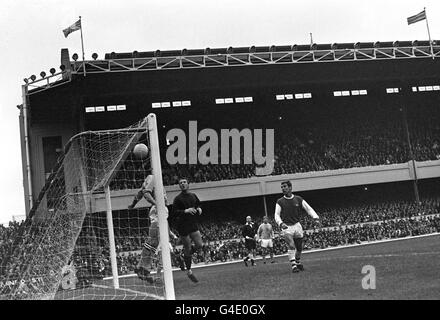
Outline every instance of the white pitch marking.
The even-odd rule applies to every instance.
[[[317,258],[307,259],[308,262],[317,261],[325,261],[336,260],[353,259],[374,258],[398,257],[418,256],[423,255],[439,255],[440,251],[432,251],[428,252],[416,252],[401,254],[385,254],[363,255],[354,255],[342,257]]]

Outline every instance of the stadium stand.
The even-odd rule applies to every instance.
[[[256,120],[253,124],[243,123],[250,128],[275,128],[275,164],[272,175],[286,174],[394,164],[407,162],[411,160],[408,144],[408,139],[401,110],[391,105],[385,114],[382,107],[361,104],[354,106],[341,106],[332,113],[327,113],[311,109],[309,114],[302,112],[294,119],[290,113],[283,114],[287,120],[279,119]],[[417,105],[408,111],[408,132],[415,160],[420,161],[440,160],[440,114],[434,106]],[[255,165],[240,164],[220,165],[181,164],[169,165],[166,160],[166,155],[162,153],[163,179],[165,185],[175,185],[179,176],[187,176],[192,178],[192,182],[203,182],[255,177]],[[141,185],[145,175],[142,169],[142,164],[131,157],[125,163],[112,186],[114,190],[130,188],[135,189]],[[389,122],[390,117],[394,120]]]

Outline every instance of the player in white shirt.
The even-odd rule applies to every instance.
[[[292,272],[304,271],[304,268],[300,261],[303,245],[303,229],[300,223],[301,216],[305,211],[309,216],[313,218],[316,224],[319,224],[319,216],[307,202],[299,196],[293,195],[292,190],[292,185],[290,181],[285,181],[281,183],[281,188],[284,196],[277,200],[274,217],[276,222],[280,227],[281,231],[280,235],[284,238],[288,245],[288,258],[291,263],[292,268]]]
[[[263,217],[263,222],[259,227],[257,233],[257,238],[259,243],[262,248],[262,253],[263,263],[266,264],[266,254],[268,250],[271,259],[271,263],[275,262],[274,258],[273,249],[273,242],[274,234],[272,226],[269,222],[269,218],[266,216]]]
[[[151,173],[145,179],[141,188],[135,196],[132,203],[127,207],[132,210],[135,206],[143,197],[151,206],[148,210],[148,214],[150,222],[147,241],[143,245],[141,257],[135,270],[141,280],[146,280],[152,284],[155,280],[150,274],[152,270],[152,264],[158,264],[160,259],[158,254],[161,250],[159,238],[159,229],[158,216],[156,206],[156,202],[154,198],[154,177]],[[165,207],[166,211],[166,216],[168,219],[167,198],[166,194],[164,190]],[[169,229],[169,235],[171,239],[177,240],[179,238]],[[179,262],[181,269],[183,262],[179,258]],[[156,273],[159,274],[161,268],[160,265]],[[173,254],[173,249],[170,242],[170,250]]]

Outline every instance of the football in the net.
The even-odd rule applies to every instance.
[[[147,158],[148,154],[148,147],[144,144],[140,143],[142,144],[138,144],[134,147],[133,152],[136,158],[140,159],[144,159]]]

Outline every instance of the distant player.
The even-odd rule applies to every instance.
[[[252,220],[251,216],[247,216],[246,219],[246,224],[243,226],[242,231],[242,236],[244,237],[245,241],[245,247],[247,251],[247,255],[245,256],[243,260],[246,267],[248,266],[248,261],[250,260],[252,266],[256,266],[255,260],[256,242],[256,227],[253,221]]]
[[[175,215],[176,225],[176,229],[180,235],[180,239],[184,248],[184,261],[189,279],[194,282],[198,282],[198,279],[194,275],[191,269],[192,261],[192,254],[195,252],[200,253],[203,246],[202,239],[198,224],[198,216],[202,215],[202,210],[200,207],[200,201],[196,194],[189,191],[189,181],[185,177],[178,180],[181,191],[175,198],[173,202],[173,214]],[[193,248],[191,244],[192,240],[195,243]]]
[[[154,177],[151,173],[145,179],[141,188],[135,196],[132,202],[128,207],[129,209],[133,209],[138,202],[143,198],[151,205],[148,212],[150,223],[147,240],[143,245],[143,248],[141,254],[141,258],[136,267],[135,271],[141,280],[145,280],[151,283],[154,283],[154,279],[150,274],[152,270],[152,263],[158,259],[158,253],[160,249],[159,229],[157,209],[156,208],[156,202],[154,198]],[[169,236],[173,239],[177,239],[177,236],[169,230]],[[167,205],[167,197],[164,193],[165,205]],[[167,218],[168,216],[168,210],[165,206]],[[172,250],[171,243],[170,245]]]
[[[300,260],[303,247],[303,230],[300,222],[300,218],[304,211],[314,219],[315,223],[319,224],[319,216],[307,202],[299,196],[293,195],[292,190],[292,185],[290,181],[285,181],[281,183],[281,189],[284,196],[277,200],[274,217],[276,222],[280,227],[281,231],[280,235],[285,239],[288,245],[288,258],[291,263],[292,272],[304,271],[304,268]]]
[[[268,250],[272,264],[276,261],[274,259],[273,248],[273,242],[274,234],[272,226],[269,222],[269,218],[266,216],[263,217],[263,222],[259,227],[257,233],[257,238],[259,243],[262,248],[262,251],[263,263],[266,264],[266,254]]]

